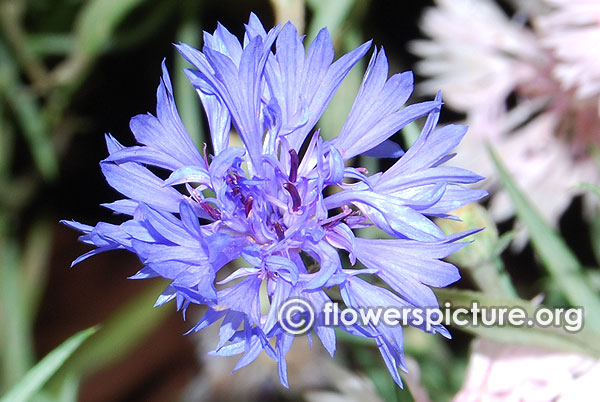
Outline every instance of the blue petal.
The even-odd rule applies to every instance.
[[[253,325],[260,325],[260,306],[259,291],[262,280],[254,275],[243,280],[239,283],[223,290],[218,292],[218,304],[230,310],[245,313]]]
[[[301,89],[297,92],[302,94],[308,105],[310,116],[308,123],[289,135],[289,141],[292,148],[299,150],[306,137],[323,113],[327,105],[343,80],[353,67],[364,55],[371,45],[371,41],[365,43],[356,49],[344,55],[332,64],[330,64],[333,57],[333,47],[327,30],[323,29],[315,39],[308,51],[304,65]]]
[[[167,188],[163,187],[163,181],[144,167],[135,163],[130,162],[119,164],[115,164],[111,162],[105,163],[101,163],[101,169],[109,184],[117,191],[135,201],[142,202],[165,211],[174,212],[178,212],[179,208],[179,202],[184,199],[183,195],[172,188]]]
[[[330,208],[342,205],[348,202],[354,203],[375,224],[383,230],[392,235],[424,241],[434,241],[444,237],[443,232],[430,220],[410,207],[404,206],[399,200],[392,197],[385,196],[369,191],[342,191],[325,198],[326,205]]]
[[[314,245],[309,243],[305,245],[305,250],[312,251],[317,255],[320,263],[320,267],[318,272],[314,274],[311,274],[311,278],[305,286],[306,289],[316,289],[326,285],[328,279],[341,269],[341,262],[338,254],[335,249],[325,242],[322,241]]]
[[[145,216],[145,223],[146,227],[152,228],[162,237],[172,243],[184,246],[193,247],[197,247],[201,244],[198,238],[190,237],[190,232],[185,229],[180,221],[172,215],[158,210],[155,210],[141,203],[140,207]]]
[[[390,140],[385,140],[385,141],[365,152],[361,155],[377,158],[399,158],[404,154],[404,150],[400,146],[400,145]]]
[[[384,141],[396,133],[405,126],[415,120],[429,113],[434,109],[439,106],[439,102],[435,101],[429,101],[411,105],[399,111],[384,116],[380,116],[376,119],[369,119],[370,125],[364,127],[359,131],[353,127],[352,131],[342,137],[341,133],[336,141],[335,145],[341,152],[345,160],[349,159],[370,149]]]
[[[258,336],[254,336],[251,340],[246,347],[244,356],[239,360],[233,370],[234,372],[246,366],[254,361],[260,354],[264,349],[264,343]]]
[[[145,266],[135,274],[127,278],[136,280],[141,279],[145,279],[152,278],[160,276],[160,275],[149,267]]]
[[[221,324],[219,331],[219,342],[216,347],[216,349],[219,349],[225,345],[233,336],[238,330],[242,323],[244,319],[244,315],[239,313],[229,312]]]
[[[158,307],[163,305],[167,303],[175,298],[177,292],[175,288],[169,285],[159,296],[157,300],[154,305],[154,307]]]
[[[459,125],[449,125],[429,133],[425,133],[421,134],[422,140],[417,142],[407,151],[406,155],[384,174],[384,176],[395,176],[419,171],[431,167],[439,165],[442,159],[458,146],[467,131],[467,127]]]
[[[299,273],[297,265],[293,263],[290,259],[280,256],[275,255],[271,255],[266,257],[265,262],[266,268],[271,272],[276,273],[284,279],[294,285],[297,283],[299,277]]]
[[[172,170],[176,170],[181,166],[181,162],[169,155],[146,146],[132,146],[113,153],[103,161],[108,162],[136,162]]]
[[[277,350],[278,371],[279,377],[282,384],[289,389],[289,384],[288,380],[286,358],[285,360],[285,355],[289,350],[293,341],[293,336],[289,335],[285,333],[282,333],[276,342]]]
[[[133,118],[130,123],[130,128],[138,142],[147,146],[154,150],[165,154],[165,159],[169,158],[178,162],[178,167],[189,165],[204,165],[203,159],[183,126],[175,105],[170,78],[164,60],[162,65],[163,75],[157,93],[157,117],[150,115],[139,115]]]
[[[211,308],[209,308],[204,315],[193,328],[192,328],[186,333],[188,334],[192,332],[197,332],[208,327],[223,317],[227,312],[225,311],[216,311]]]
[[[380,192],[391,193],[404,189],[433,184],[437,184],[441,182],[467,184],[476,183],[484,178],[468,170],[460,168],[447,166],[441,166],[433,168],[427,169],[408,174],[388,175],[384,174],[375,186],[375,190]]]
[[[242,54],[242,47],[238,39],[225,28],[221,23],[217,23],[217,28],[213,35],[204,32],[204,40],[205,46],[228,56],[238,65]]]
[[[119,214],[123,214],[133,216],[135,211],[139,204],[135,201],[127,199],[122,199],[109,203],[104,203],[100,205],[109,209]]]
[[[411,276],[424,284],[437,287],[447,286],[461,278],[457,268],[452,264],[438,260],[462,248],[467,243],[425,243],[408,240],[380,240],[355,238],[356,245],[355,253],[358,259],[366,266],[381,271],[397,271]]]

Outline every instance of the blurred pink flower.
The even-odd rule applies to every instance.
[[[590,396],[596,394],[596,385],[600,379],[600,364],[595,360],[578,354],[555,352],[539,348],[495,343],[481,339],[474,342],[465,380],[462,389],[454,398],[454,402],[487,401],[527,401],[531,402],[554,401],[578,401],[589,400]]]
[[[421,28],[430,39],[416,41],[411,44],[413,52],[423,58],[417,65],[417,72],[428,77],[421,87],[422,92],[432,93],[441,88],[446,102],[452,108],[465,114],[471,133],[463,142],[453,164],[474,168],[489,179],[483,184],[493,190],[497,187],[494,170],[485,148],[486,141],[496,149],[515,178],[547,220],[555,224],[574,196],[583,192],[577,185],[582,182],[597,183],[600,177],[599,169],[590,156],[591,145],[600,143],[599,101],[600,97],[600,53],[595,50],[600,42],[600,2],[580,0],[576,1],[558,0],[524,2],[527,8],[517,9],[514,18],[510,18],[493,0],[436,0],[437,7],[428,9],[424,15]],[[492,198],[491,211],[498,221],[508,218],[514,213],[506,193],[497,190]]]
[[[574,90],[577,99],[589,99],[598,103],[598,97],[600,93],[600,2],[596,0],[546,0],[546,3],[557,7],[547,15],[540,16],[537,20],[537,25],[542,34],[544,45],[550,49],[557,59],[553,75],[561,84],[563,90]]]

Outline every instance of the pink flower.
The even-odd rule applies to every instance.
[[[412,43],[412,51],[423,58],[417,65],[417,71],[428,78],[421,86],[422,91],[429,93],[441,88],[448,106],[465,114],[471,135],[460,145],[458,155],[452,162],[460,166],[475,168],[489,179],[484,184],[495,190],[490,210],[499,221],[512,216],[513,210],[506,194],[496,187],[495,172],[485,149],[488,142],[497,150],[520,186],[548,220],[554,224],[571,202],[572,197],[582,192],[578,184],[582,182],[599,182],[600,174],[590,155],[591,145],[600,143],[600,121],[598,104],[600,99],[600,53],[594,51],[600,41],[600,3],[583,0],[574,1],[560,0],[549,1],[550,8],[539,2],[527,3],[530,7],[518,10],[512,20],[493,0],[436,0],[437,7],[428,9],[423,18],[421,28],[430,39]]]
[[[589,399],[589,396],[595,394],[597,384],[600,379],[600,364],[591,358],[571,353],[554,352],[539,348],[514,345],[500,344],[480,339],[474,342],[465,380],[462,389],[454,398],[454,402],[485,401],[576,401]]]
[[[556,59],[556,64],[553,70],[553,75],[560,83],[564,90],[574,90],[578,99],[589,99],[595,101],[597,105],[600,92],[600,53],[598,49],[600,42],[600,3],[596,0],[546,0],[546,2],[556,7],[549,14],[538,17],[536,23],[543,37],[543,44],[551,50]]]

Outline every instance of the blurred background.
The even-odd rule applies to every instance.
[[[0,0],[0,395],[18,387],[30,401],[116,401],[305,400],[309,401],[412,400],[476,400],[487,393],[499,401],[517,391],[524,401],[533,392],[549,400],[585,392],[598,378],[596,331],[600,330],[600,234],[599,201],[600,89],[600,7],[595,2],[548,0],[508,1],[476,0],[403,2],[380,0],[253,0],[249,1],[217,0]],[[441,122],[466,122],[471,128],[453,164],[484,174],[490,199],[457,212],[464,222],[440,223],[449,233],[485,225],[487,229],[451,260],[461,268],[464,277],[450,290],[439,291],[439,299],[456,303],[477,300],[485,305],[582,306],[587,310],[585,331],[570,335],[558,328],[512,329],[451,328],[452,341],[408,329],[404,341],[410,372],[404,376],[407,390],[396,388],[373,344],[341,336],[333,362],[318,346],[311,353],[304,341],[289,356],[291,390],[280,387],[273,363],[266,358],[230,376],[235,360],[205,356],[214,346],[211,331],[183,337],[201,311],[191,309],[185,322],[171,304],[153,310],[152,305],[166,284],[159,280],[127,281],[142,266],[135,256],[119,251],[102,254],[69,269],[71,262],[89,249],[77,241],[77,233],[57,223],[64,218],[92,225],[99,221],[120,222],[100,205],[120,198],[103,179],[98,163],[107,156],[103,133],[111,133],[124,145],[134,144],[128,125],[130,117],[155,110],[161,60],[165,59],[174,81],[176,100],[185,125],[198,145],[207,139],[207,126],[201,106],[182,71],[187,66],[171,44],[181,41],[200,47],[202,30],[212,32],[219,21],[240,38],[251,11],[268,27],[291,19],[310,42],[322,26],[328,27],[339,55],[370,39],[387,51],[391,72],[415,70],[416,91],[410,102],[430,99],[441,89],[446,103]],[[334,137],[343,123],[366,67],[366,58],[350,74],[319,124],[325,136]],[[36,383],[22,381],[33,366],[75,333],[100,324],[95,334],[83,333],[64,364],[46,368]],[[394,137],[408,147],[420,130],[416,123]],[[365,158],[359,162],[371,171],[381,170],[386,162]]]

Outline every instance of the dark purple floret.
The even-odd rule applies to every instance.
[[[297,179],[297,175],[299,164],[299,160],[297,152],[293,149],[289,149],[290,159],[290,169],[289,180],[291,183],[295,183]]]

